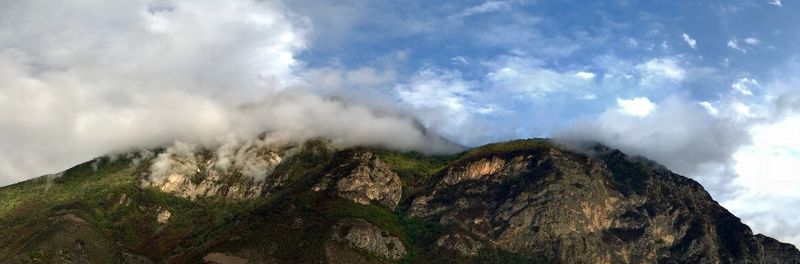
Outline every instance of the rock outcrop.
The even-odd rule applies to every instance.
[[[377,227],[362,219],[352,219],[342,219],[334,226],[332,235],[334,240],[340,242],[344,243],[354,248],[362,250],[389,259],[399,259],[407,254],[405,247],[399,238],[389,235],[388,232]]]
[[[391,209],[395,208],[399,202],[402,194],[402,184],[398,175],[389,169],[389,167],[374,154],[368,151],[353,151],[343,153],[340,157],[342,162],[334,166],[314,187],[314,191],[329,191],[338,196],[361,204],[372,204],[381,205]]]
[[[756,234],[756,238],[763,247],[764,256],[763,263],[766,264],[792,263],[795,264],[800,263],[800,254],[797,254],[797,248],[793,245],[787,243],[783,243],[775,239],[760,234]]]
[[[470,236],[458,233],[452,234],[447,234],[440,237],[436,240],[436,246],[449,250],[454,251],[464,256],[476,256],[479,252],[484,246],[482,243],[470,237]]]
[[[775,245],[764,247],[747,226],[714,201],[695,181],[672,173],[649,161],[629,157],[620,152],[604,149],[601,154],[594,156],[571,152],[554,147],[542,147],[508,153],[493,153],[468,157],[449,166],[431,184],[432,188],[414,199],[409,210],[410,215],[456,227],[489,244],[508,251],[539,257],[548,262],[571,263],[762,263],[766,261],[765,254],[782,259],[790,259],[799,255],[796,250],[785,249]],[[437,245],[467,255],[475,254],[468,241],[452,234],[440,239]],[[786,256],[771,251],[786,252]]]

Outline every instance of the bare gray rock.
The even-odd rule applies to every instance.
[[[377,227],[362,219],[349,218],[340,220],[333,228],[333,240],[344,243],[354,248],[366,251],[370,253],[390,259],[399,259],[406,255],[406,250],[401,240],[396,237],[392,236],[385,231]]]
[[[437,239],[436,244],[439,247],[454,251],[464,256],[473,256],[478,255],[480,248],[481,250],[484,246],[481,242],[474,239],[467,235],[458,233],[454,234],[450,234],[444,235]]]
[[[402,184],[398,175],[389,169],[389,167],[374,154],[367,151],[352,151],[343,153],[342,154],[343,163],[337,165],[314,186],[314,191],[320,191],[329,190],[334,194],[360,204],[375,204],[394,209],[399,202],[402,194]]]

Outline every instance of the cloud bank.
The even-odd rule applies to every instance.
[[[4,1],[0,6],[0,111],[0,186],[36,176],[55,172],[104,153],[156,146],[178,140],[210,144],[231,137],[249,137],[265,131],[290,134],[297,138],[327,137],[343,145],[367,144],[427,152],[454,151],[454,145],[426,131],[414,119],[390,106],[382,109],[361,105],[351,100],[337,100],[308,88],[304,65],[296,56],[308,48],[307,36],[311,28],[307,19],[295,15],[279,3],[271,1],[128,1],[124,2],[90,1],[58,3],[27,1]]]

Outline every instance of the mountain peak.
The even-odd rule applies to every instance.
[[[526,139],[486,145],[453,155],[434,156],[369,147],[336,147],[321,139],[298,143],[266,144],[262,139],[228,148],[206,149],[185,144],[139,153],[100,158],[69,169],[59,177],[48,176],[0,188],[0,257],[11,263],[36,262],[96,262],[177,263],[193,262],[224,263],[225,258],[250,263],[301,262],[369,263],[404,262],[422,263],[433,262],[661,263],[800,263],[800,253],[795,247],[762,235],[753,235],[749,227],[714,201],[699,183],[676,174],[651,161],[598,145],[587,152],[565,148],[547,139]]]

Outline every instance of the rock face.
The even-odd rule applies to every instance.
[[[651,162],[631,158],[618,151],[603,149],[601,154],[594,156],[579,154],[553,147],[542,148],[506,153],[495,153],[470,157],[452,164],[431,183],[432,189],[414,199],[409,210],[410,215],[456,227],[496,247],[513,252],[539,257],[547,262],[570,263],[763,263],[773,259],[795,263],[798,255],[797,249],[781,246],[753,236],[750,229],[712,199],[697,182],[670,172]],[[475,254],[467,241],[454,234],[440,239],[437,245],[466,255]]]
[[[382,230],[366,221],[361,219],[343,219],[333,227],[333,240],[345,243],[352,247],[383,257],[390,259],[399,259],[406,255],[406,250],[402,242],[396,237],[389,235],[386,231]]]
[[[341,155],[342,162],[331,169],[331,172],[326,174],[314,188],[315,191],[329,190],[338,196],[362,204],[375,204],[384,206],[391,209],[395,208],[399,202],[402,194],[402,184],[398,175],[389,169],[389,167],[374,154],[368,151],[355,151],[351,152],[346,152]]]
[[[782,263],[800,263],[800,254],[796,254],[797,250],[795,246],[791,245],[792,244],[783,243],[772,238],[760,234],[756,234],[756,238],[764,248],[764,259],[763,263],[775,264]]]

